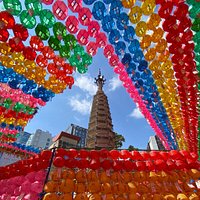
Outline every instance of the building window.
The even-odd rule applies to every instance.
[[[48,138],[47,141],[50,142],[50,138]]]

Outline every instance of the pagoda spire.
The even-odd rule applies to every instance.
[[[87,141],[87,147],[90,148],[98,149],[105,148],[114,148],[114,138],[115,134],[113,131],[112,119],[111,117],[109,105],[107,97],[102,89],[103,89],[103,85],[105,84],[106,80],[102,75],[100,70],[97,78],[95,78],[95,83],[98,87],[97,93],[94,95],[93,100],[89,123]]]
[[[105,77],[101,75],[101,71],[99,68],[99,74],[97,78],[95,78],[95,83],[98,87],[98,90],[102,90],[104,83],[105,85],[106,79],[103,78]]]

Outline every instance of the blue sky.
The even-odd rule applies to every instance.
[[[123,146],[124,149],[131,145],[141,149],[146,148],[148,141],[150,135],[155,135],[152,129],[140,113],[132,99],[129,96],[118,77],[113,71],[103,54],[101,49],[93,59],[92,65],[90,65],[87,73],[83,75],[75,72],[75,84],[71,90],[67,89],[61,94],[56,95],[45,107],[42,107],[36,115],[25,128],[25,130],[33,134],[37,128],[49,131],[54,136],[64,130],[72,123],[76,124],[83,127],[88,128],[89,116],[93,95],[95,94],[96,88],[94,83],[94,79],[98,74],[99,68],[107,80],[104,87],[104,91],[108,97],[114,130],[115,131],[121,134],[125,137],[126,141]]]

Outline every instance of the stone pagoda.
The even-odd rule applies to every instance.
[[[105,77],[101,75],[101,71],[99,71],[99,73],[98,78],[95,78],[95,82],[98,87],[98,89],[96,95],[94,95],[91,113],[90,116],[88,131],[87,142],[87,147],[90,148],[98,149],[105,148],[114,148],[114,139],[115,133],[113,132],[113,128],[111,116],[109,106],[108,100],[103,90],[103,86],[105,83],[106,79],[103,78]]]

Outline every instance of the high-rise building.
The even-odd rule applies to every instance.
[[[161,141],[157,135],[153,136],[150,136],[149,141],[147,146],[147,150],[165,150],[165,148]]]
[[[95,149],[104,148],[114,148],[114,137],[115,135],[113,131],[113,127],[112,122],[109,105],[107,97],[104,92],[103,89],[103,84],[104,86],[106,79],[105,81],[104,76],[101,75],[101,72],[99,72],[98,78],[95,78],[95,83],[97,84],[98,88],[97,92],[94,96],[92,106],[89,123],[87,141],[87,147],[90,148],[97,148]]]
[[[80,137],[70,134],[66,132],[63,132],[62,130],[62,132],[53,138],[53,142],[49,148],[50,149],[55,148],[53,147],[62,148],[76,148],[78,144],[79,140],[80,142]]]
[[[88,131],[87,129],[74,124],[70,124],[70,125],[66,130],[66,132],[76,136],[80,137],[80,140],[77,146],[77,147],[82,148],[86,147],[86,140]]]
[[[38,148],[44,149],[48,149],[49,147],[52,143],[52,137],[51,133],[50,133],[47,131],[43,131],[39,129],[37,129],[34,135],[33,133],[29,138],[29,139],[26,144],[28,146],[32,146]]]
[[[32,134],[25,131],[22,132],[21,131],[19,136],[20,137],[18,137],[16,142],[22,144],[26,145],[27,142],[31,135]]]

